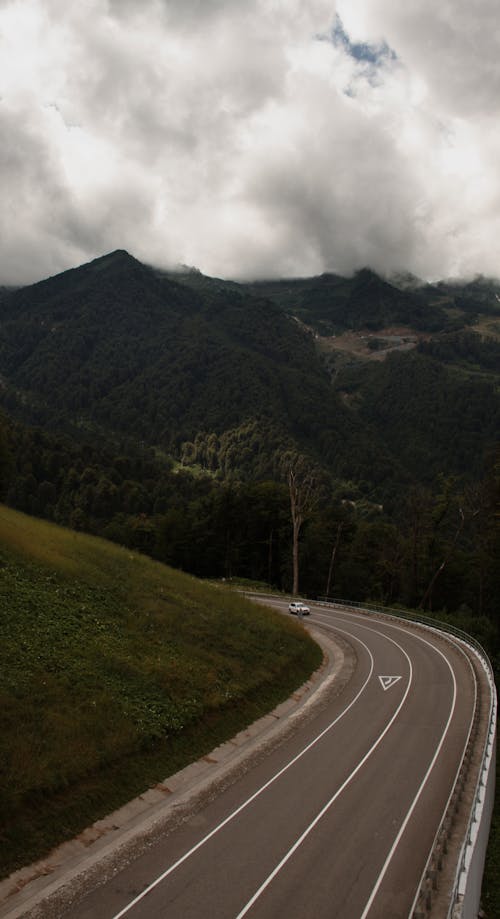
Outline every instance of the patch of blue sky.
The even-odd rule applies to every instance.
[[[385,41],[378,44],[374,44],[355,42],[351,40],[343,25],[341,18],[337,14],[329,38],[338,48],[339,46],[357,62],[367,65],[367,70],[372,73],[379,68],[384,66],[397,60],[397,55]]]

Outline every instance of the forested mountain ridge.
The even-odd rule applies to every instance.
[[[326,273],[318,277],[250,282],[241,284],[208,278],[195,270],[171,272],[167,275],[208,297],[213,290],[242,288],[255,296],[264,297],[275,303],[286,312],[302,320],[320,334],[330,334],[362,329],[376,331],[390,325],[401,324],[422,332],[434,333],[456,331],[473,323],[480,314],[500,318],[500,280],[478,278],[470,282],[441,282],[434,284],[425,284],[414,278],[401,277],[390,280],[382,278],[366,267],[349,277]]]
[[[315,484],[315,500],[301,532],[301,584],[303,590],[441,608],[496,612],[498,593],[498,532],[494,519],[498,470],[500,331],[496,286],[488,282],[423,289],[397,287],[365,270],[350,280],[334,277],[244,285],[205,277],[194,271],[167,273],[145,266],[121,250],[33,286],[3,292],[0,301],[0,402],[7,416],[0,423],[0,491],[10,506],[104,536],[204,577],[237,575],[291,589],[291,523],[287,473],[298,457]],[[435,584],[432,578],[445,558],[446,564]]]
[[[169,376],[182,385],[179,373],[185,371],[191,389],[190,408],[203,386],[212,384],[212,371],[217,363],[217,374],[224,378],[228,351],[241,351],[238,357],[270,360],[273,365],[293,364],[298,372],[313,350],[308,339],[271,305],[252,301],[252,316],[246,314],[243,294],[228,295],[224,290],[208,304],[199,295],[183,285],[162,277],[124,252],[116,252],[76,269],[15,292],[6,298],[1,307],[0,366],[4,378],[27,393],[32,392],[34,407],[38,396],[50,396],[49,415],[57,404],[64,415],[69,396],[98,417],[105,417],[118,389],[117,401],[127,399],[127,382],[134,381],[136,393],[146,373],[153,379],[158,390]],[[181,393],[177,392],[178,415],[184,417],[186,407]],[[67,392],[57,392],[56,387],[64,379]],[[322,376],[319,366],[311,370],[316,380]]]
[[[354,276],[240,284],[208,278],[195,272],[162,273],[119,251],[30,287],[0,291],[0,477],[0,497],[9,507],[111,540],[128,548],[123,558],[150,557],[199,577],[276,588],[289,594],[419,608],[478,639],[500,673],[500,528],[497,523],[500,504],[500,288],[493,281],[425,286],[389,283],[366,270]],[[20,656],[32,649],[38,669],[47,648],[46,612],[50,615],[51,635],[81,673],[81,658],[68,643],[67,623],[71,620],[76,645],[99,643],[111,600],[109,591],[73,581],[66,591],[54,573],[38,572],[45,592],[41,595],[34,572],[11,563],[7,549],[0,560],[9,628]],[[230,654],[238,675],[248,652],[249,634],[216,599],[217,622],[207,619],[205,601],[193,605],[189,588],[183,608],[172,615],[178,631],[196,620],[226,673],[218,626],[241,633]],[[155,732],[171,699],[138,697],[135,675],[118,667],[119,684],[139,700],[140,723]],[[140,593],[147,598],[147,624],[129,615],[134,641],[151,645],[150,629],[165,623],[152,612],[150,575]],[[43,631],[41,647],[14,638],[24,621]],[[44,554],[46,547],[28,516],[23,524]],[[302,519],[298,533],[292,500],[297,483]],[[91,559],[107,570],[107,553],[93,549]],[[194,717],[192,681],[187,673],[188,706]],[[0,506],[7,533],[12,513]],[[273,659],[284,666],[281,642]],[[127,706],[125,725],[128,731],[134,709]],[[43,696],[47,675],[44,668],[39,681]]]
[[[358,422],[362,420],[365,436],[383,444],[410,479],[430,484],[440,472],[477,478],[484,468],[485,454],[491,457],[500,431],[500,281],[480,277],[470,282],[442,282],[424,285],[415,278],[402,277],[391,282],[365,268],[349,278],[328,274],[315,278],[255,282],[242,285],[252,296],[264,296],[312,332],[318,353],[329,370],[333,388]],[[217,290],[235,287],[234,283],[208,278],[193,270],[170,275],[207,297]],[[353,478],[366,478],[353,455],[352,464]]]
[[[316,352],[313,337],[271,301],[249,295],[244,289],[217,287],[208,297],[141,264],[124,252],[117,252],[76,269],[11,294],[0,306],[0,373],[3,383],[2,403],[9,412],[27,422],[68,429],[77,424],[82,432],[127,436],[190,462],[201,462],[207,440],[231,439],[234,463],[227,463],[227,453],[212,464],[213,470],[236,471],[243,465],[247,475],[252,473],[252,454],[262,473],[275,471],[276,456],[286,448],[311,452],[321,464],[347,474],[350,451],[355,445],[369,467],[387,470],[397,465],[376,437],[364,438],[364,426],[344,405],[331,386],[327,372]]]
[[[428,485],[441,471],[477,478],[498,431],[500,416],[498,389],[500,342],[469,331],[480,315],[494,323],[500,311],[495,284],[483,280],[466,285],[425,285],[405,290],[364,269],[349,279],[330,274],[310,279],[239,284],[208,278],[195,271],[166,273],[142,264],[121,249],[90,263],[25,288],[5,292],[0,303],[0,355],[1,403],[10,414],[25,422],[117,442],[127,439],[156,448],[187,465],[197,465],[214,473],[254,478],[277,477],[283,452],[302,452],[338,479],[363,483],[377,502],[423,478]],[[367,356],[385,357],[384,328],[398,322],[416,333],[409,353],[398,348],[384,360],[366,361],[341,348],[345,330],[364,345]],[[326,363],[320,344],[326,342],[330,349]]]

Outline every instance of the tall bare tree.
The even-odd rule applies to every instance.
[[[302,526],[307,516],[313,508],[315,502],[314,487],[314,477],[307,467],[307,461],[302,458],[298,458],[288,471],[288,480],[292,525],[292,547],[293,581],[292,593],[298,595],[299,585],[299,539]]]

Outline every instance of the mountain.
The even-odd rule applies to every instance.
[[[222,476],[278,477],[283,454],[300,452],[337,480],[362,482],[364,492],[384,501],[417,480],[430,484],[440,473],[479,477],[495,442],[499,425],[498,373],[500,349],[494,330],[500,306],[493,281],[400,288],[364,268],[349,279],[329,274],[318,278],[241,284],[208,278],[196,271],[164,272],[145,265],[120,250],[29,287],[6,292],[0,302],[0,358],[1,402],[9,414],[25,422],[117,444],[126,441],[154,448],[188,465],[196,464]]]
[[[440,307],[430,305],[420,292],[412,290],[402,290],[381,278],[368,268],[359,271],[351,278],[343,278],[337,275],[325,274],[317,278],[290,282],[285,291],[281,282],[271,285],[261,283],[248,286],[250,290],[266,295],[272,299],[279,298],[280,306],[289,310],[321,333],[330,334],[349,329],[366,329],[374,331],[395,323],[403,323],[422,330],[434,331],[446,324],[445,314]]]
[[[423,332],[435,332],[449,328],[452,321],[445,307],[456,307],[448,286],[425,285],[412,276],[402,276],[389,280],[384,279],[366,267],[348,278],[329,273],[314,278],[251,282],[239,286],[256,297],[264,297],[313,328],[317,333],[326,335],[361,329],[375,331],[389,325],[402,324]],[[215,290],[236,288],[234,283],[205,277],[199,272],[191,271],[175,272],[168,275],[208,297]],[[459,298],[470,285],[453,288],[454,295]]]
[[[0,492],[11,507],[108,538],[202,577],[238,577],[292,589],[289,475],[292,466],[314,487],[314,501],[300,534],[300,588],[311,596],[325,594],[417,606],[425,598],[426,608],[496,613],[498,606],[498,544],[494,513],[498,483],[500,316],[495,283],[430,285],[404,290],[366,270],[348,279],[330,275],[310,279],[242,284],[206,277],[192,270],[173,273],[155,270],[120,250],[30,287],[6,292],[0,302],[0,407]]]
[[[81,433],[132,438],[180,457],[188,454],[197,462],[200,441],[228,436],[233,431],[234,466],[239,467],[249,449],[268,475],[283,449],[310,451],[322,465],[348,469],[350,451],[361,452],[372,467],[395,465],[382,444],[364,438],[362,426],[334,392],[326,370],[316,352],[313,336],[274,303],[234,285],[209,284],[209,295],[141,264],[121,250],[40,283],[14,292],[0,305],[0,373],[3,383],[3,403],[9,412],[26,421],[65,430],[77,427]]]
[[[473,325],[481,317],[500,318],[500,281],[479,277],[471,281],[443,281],[433,284],[422,282],[413,275],[401,273],[389,279],[382,278],[366,267],[348,278],[329,273],[311,278],[252,282],[238,285],[234,282],[208,278],[195,270],[171,272],[168,276],[208,298],[216,291],[242,289],[256,297],[263,297],[274,303],[287,314],[296,317],[321,337],[352,331],[375,332],[394,325],[404,326],[422,334],[435,335],[451,333]]]

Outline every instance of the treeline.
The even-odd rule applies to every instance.
[[[487,378],[471,376],[434,358],[432,349],[455,350],[461,346],[459,338],[455,344],[445,339],[427,344],[420,352],[390,354],[384,361],[350,368],[339,374],[335,385],[357,406],[357,419],[364,422],[366,432],[374,428],[388,450],[413,479],[432,487],[441,472],[478,481],[484,476],[485,470],[493,461],[492,452],[497,444],[500,427],[500,400],[496,383]],[[493,346],[492,350],[475,335],[470,346],[485,362],[498,346]],[[402,494],[390,482],[386,492],[389,501],[391,492],[398,503]]]
[[[482,338],[477,333],[466,331],[460,332],[421,342],[419,346],[419,351],[432,357],[444,363],[454,364],[458,363],[492,371],[497,374],[500,366],[500,342],[490,337]]]
[[[242,286],[253,294],[264,296],[285,310],[295,315],[322,334],[327,335],[349,329],[354,330],[367,329],[375,331],[394,324],[402,324],[421,330],[437,332],[450,324],[446,311],[436,302],[430,303],[427,287],[416,290],[401,290],[366,268],[356,272],[350,279],[329,273],[313,278],[268,282],[255,282]],[[196,278],[191,278],[191,284],[196,285]]]
[[[0,304],[0,405],[21,423],[116,444],[117,470],[124,468],[123,453],[135,456],[140,443],[156,452],[158,448],[187,466],[197,466],[221,480],[280,480],[282,453],[293,450],[311,457],[334,479],[356,481],[360,493],[381,504],[392,517],[415,482],[432,489],[440,471],[477,481],[484,477],[484,459],[497,439],[500,422],[500,400],[494,370],[499,347],[467,333],[460,337],[441,335],[418,352],[390,354],[386,360],[335,366],[332,381],[315,348],[314,337],[289,315],[329,318],[363,328],[398,319],[414,324],[430,311],[432,322],[443,319],[436,305],[422,307],[421,296],[403,292],[365,269],[349,279],[328,275],[315,279],[245,285],[226,284],[192,273],[174,280],[141,264],[121,251],[36,285],[10,292]],[[109,485],[87,482],[98,494],[76,508],[92,518],[101,519],[92,509],[106,503],[113,513],[122,512],[121,493],[130,487],[113,481],[116,470],[103,459]],[[47,489],[48,495],[32,496],[33,504],[68,517],[66,494],[73,488]],[[29,478],[16,486],[16,503],[35,487]],[[164,493],[148,486],[146,492],[155,495],[149,514],[158,512]],[[138,474],[136,493],[144,489],[144,478]],[[136,443],[121,451],[119,441]],[[125,495],[125,513],[134,501]],[[163,482],[163,466],[153,477]],[[127,472],[124,481],[137,480]]]
[[[203,301],[195,291],[160,276],[123,253],[117,253],[52,279],[12,293],[1,306],[0,343],[1,402],[7,412],[27,424],[63,429],[78,424],[90,431],[103,430],[175,452],[184,441],[192,441],[200,430],[220,433],[258,415],[290,428],[292,436],[314,439],[316,428],[322,423],[325,404],[334,412],[336,407],[325,372],[317,360],[311,338],[270,303],[245,295],[242,291],[224,288]]]
[[[195,475],[182,468],[174,469],[170,462],[150,448],[113,450],[82,443],[4,421],[0,449],[0,464],[5,502],[22,511],[108,538],[201,577],[250,579],[290,592],[292,583],[292,534],[289,491],[284,472],[293,455],[285,457],[280,480],[223,482],[206,474]],[[500,592],[498,506],[499,463],[494,465],[480,484],[466,486],[455,478],[441,479],[434,491],[421,486],[410,488],[390,517],[384,507],[370,503],[355,485],[340,484],[318,473],[300,534],[300,591],[311,597],[325,595],[451,612],[497,619]]]

